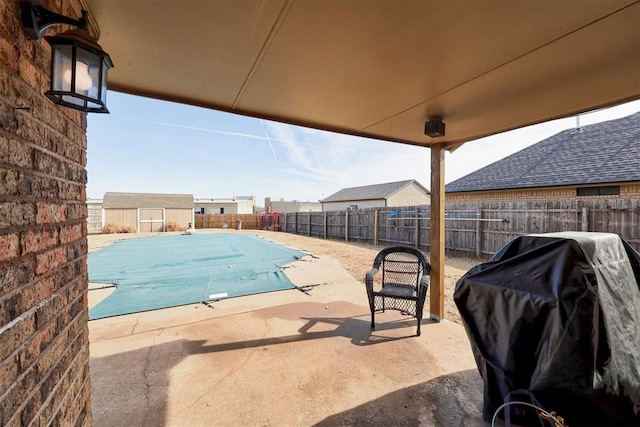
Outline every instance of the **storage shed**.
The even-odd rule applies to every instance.
[[[413,179],[401,181],[356,187],[345,188],[329,196],[321,201],[323,211],[328,211],[383,207],[412,206],[425,205],[429,205],[429,191],[416,180]]]
[[[166,230],[166,224],[171,221],[175,221],[180,226],[188,227],[189,223],[193,223],[194,197],[190,194],[167,194],[106,192],[103,199],[103,206],[105,218],[105,223],[114,223],[125,226],[131,226],[138,232],[160,232]]]

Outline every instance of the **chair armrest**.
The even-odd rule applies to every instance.
[[[368,291],[373,290],[374,277],[377,272],[378,272],[379,268],[378,268],[373,267],[370,271],[366,273],[365,278],[365,283]]]
[[[419,286],[419,294],[425,293],[424,294],[426,295],[430,282],[430,277],[428,274],[424,275],[423,275],[420,281]]]

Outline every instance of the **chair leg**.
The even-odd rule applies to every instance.
[[[371,314],[371,329],[375,329],[375,321],[374,312],[372,309]]]
[[[422,313],[418,313],[416,314],[417,320],[417,336],[420,336],[421,334],[421,327]]]

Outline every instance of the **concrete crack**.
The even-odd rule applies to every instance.
[[[162,334],[163,330],[160,330],[154,337],[152,343],[149,347],[147,353],[145,363],[143,368],[144,390],[144,394],[145,408],[142,425],[145,426],[149,417],[150,413],[152,409],[150,396],[151,392],[151,385],[149,379],[150,368],[151,362],[151,355],[156,345],[156,338]]]

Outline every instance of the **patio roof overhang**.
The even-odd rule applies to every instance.
[[[117,91],[338,132],[415,145],[432,147],[432,249],[440,245],[438,253],[431,252],[437,296],[432,292],[431,297],[442,301],[444,242],[444,195],[443,172],[445,150],[484,136],[640,98],[640,0],[540,1],[449,1],[445,0],[411,1],[270,0],[216,1],[84,0],[100,30],[100,43],[116,63],[109,75],[109,88]],[[433,138],[424,135],[424,123],[430,116],[441,116],[446,124],[446,136]]]
[[[640,97],[640,3],[634,0],[548,1],[332,1],[270,0],[216,1],[85,0],[100,30],[100,44],[112,57],[116,66],[109,73],[109,87],[113,90],[339,132],[416,145],[428,145],[439,142],[451,146],[496,133],[615,104]],[[432,115],[442,116],[446,124],[446,137],[431,138],[424,135],[424,122]]]

